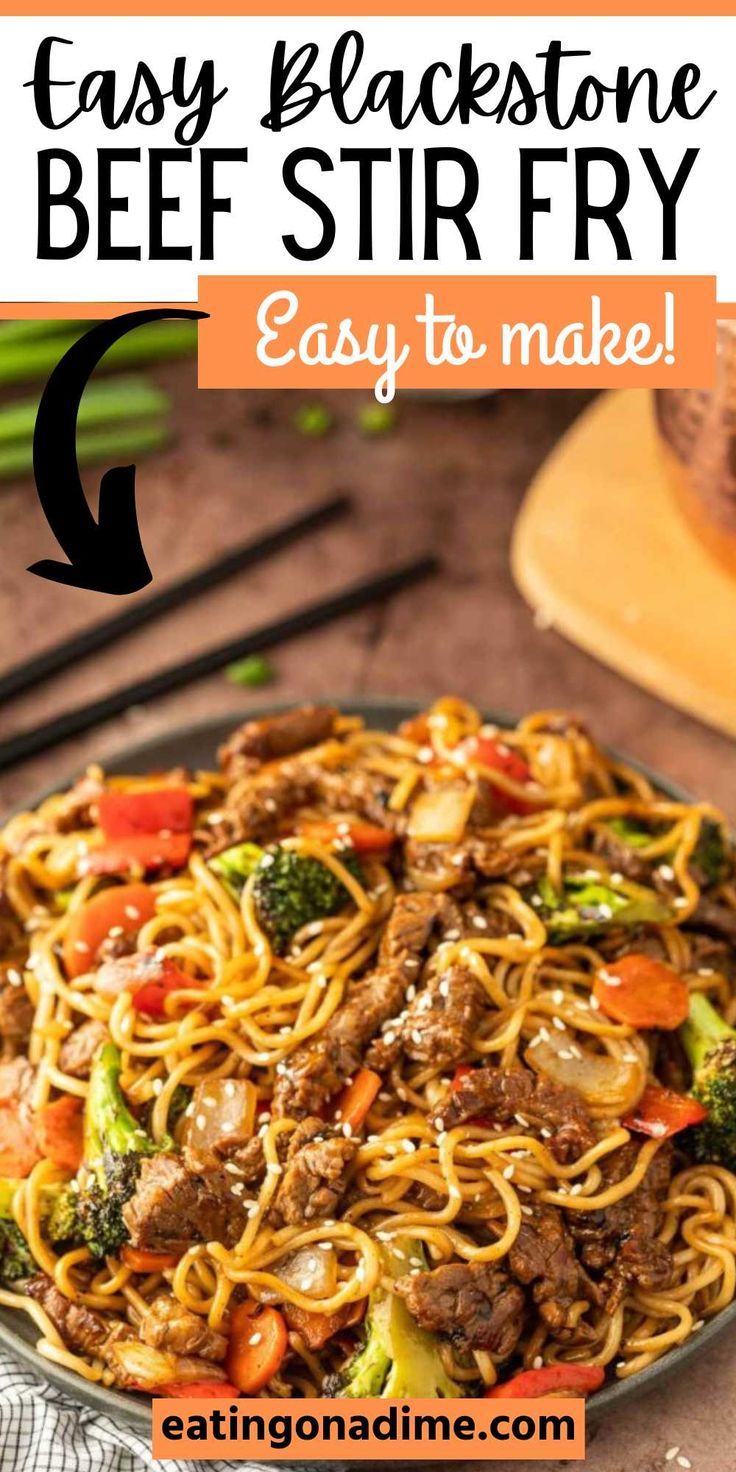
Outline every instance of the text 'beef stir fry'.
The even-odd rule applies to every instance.
[[[736,1278],[736,877],[725,820],[710,804],[676,802],[596,746],[580,723],[559,712],[536,713],[508,731],[485,725],[472,707],[448,697],[395,732],[373,730],[329,707],[305,707],[241,725],[221,750],[219,770],[110,778],[94,767],[72,789],[9,821],[0,836],[0,1304],[33,1317],[41,1353],[90,1380],[158,1395],[423,1396],[583,1393],[643,1369],[731,1302]]]

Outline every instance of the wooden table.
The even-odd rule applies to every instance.
[[[139,466],[139,512],[145,549],[158,584],[329,491],[348,487],[357,500],[356,515],[114,648],[2,712],[1,734],[103,693],[114,686],[386,565],[428,549],[442,553],[443,576],[369,611],[293,643],[274,656],[278,680],[268,691],[245,692],[218,676],[127,716],[0,778],[0,801],[5,811],[23,804],[73,768],[181,724],[231,710],[235,720],[263,701],[369,692],[426,698],[451,690],[488,707],[509,711],[554,706],[576,710],[601,735],[736,815],[733,743],[633,687],[550,631],[539,628],[514,587],[508,568],[509,536],[525,487],[541,460],[587,400],[580,392],[522,392],[462,403],[399,401],[397,428],[384,438],[366,439],[356,424],[356,412],[367,396],[344,393],[326,397],[334,412],[334,428],[325,438],[310,440],[296,432],[291,418],[303,395],[196,391],[193,365],[160,370],[158,377],[175,395],[176,445],[169,452]],[[730,1334],[707,1360],[592,1434],[589,1464],[597,1472],[648,1472],[664,1466],[664,1451],[678,1444],[697,1472],[725,1472],[736,1433],[736,1335]],[[0,590],[0,667],[110,612],[113,600],[35,579],[25,568],[40,557],[60,555],[29,482],[0,492],[3,574]],[[616,577],[616,548],[611,549],[611,578]]]

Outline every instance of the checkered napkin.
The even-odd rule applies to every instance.
[[[4,1351],[0,1351],[0,1472],[143,1472],[146,1468],[153,1472],[257,1472],[254,1464],[218,1461],[202,1462],[154,1459],[146,1437],[103,1414],[81,1406],[22,1366]]]

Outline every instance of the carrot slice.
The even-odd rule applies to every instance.
[[[701,1123],[707,1116],[708,1111],[699,1101],[689,1096],[680,1094],[655,1083],[649,1083],[637,1105],[622,1121],[625,1128],[656,1138],[667,1138],[691,1126]]]
[[[673,1031],[685,1021],[689,1008],[688,986],[671,966],[641,953],[631,953],[607,965],[599,971],[594,984],[593,993],[606,1015],[615,1020],[639,1029],[658,1028]]]
[[[585,1395],[600,1388],[606,1375],[602,1366],[567,1363],[559,1363],[519,1372],[507,1381],[494,1386],[485,1393],[485,1398],[534,1398],[570,1394]]]
[[[227,1372],[233,1382],[245,1395],[253,1395],[262,1390],[277,1372],[288,1349],[288,1336],[285,1320],[279,1311],[269,1306],[264,1307],[250,1301],[236,1305],[232,1312],[228,1352],[225,1363]]]
[[[146,1273],[161,1272],[167,1269],[175,1267],[179,1259],[177,1255],[169,1253],[138,1248],[126,1243],[121,1250],[121,1259],[126,1266],[136,1273]]]
[[[63,946],[63,962],[70,980],[92,969],[99,947],[113,929],[120,927],[121,931],[136,934],[141,927],[155,913],[155,898],[151,889],[142,883],[110,887],[97,893],[70,918]]]
[[[42,1107],[33,1117],[33,1124],[38,1145],[42,1155],[60,1167],[76,1173],[83,1160],[83,1101],[75,1096],[65,1094]]]
[[[395,840],[395,835],[389,830],[378,825],[365,822],[335,819],[336,820],[308,820],[298,825],[298,832],[305,836],[328,847],[338,844],[350,844],[357,854],[378,854],[388,852]]]
[[[382,1085],[382,1080],[379,1074],[367,1068],[360,1068],[349,1085],[342,1091],[338,1098],[335,1117],[341,1125],[349,1125],[353,1133],[360,1129]]]
[[[0,1109],[0,1176],[25,1178],[37,1163],[42,1158],[31,1119],[25,1109],[20,1108],[17,1100],[13,1103],[4,1103]]]

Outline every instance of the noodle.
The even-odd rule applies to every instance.
[[[251,1143],[262,1155],[261,1175],[229,1177],[243,1215],[233,1240],[192,1240],[159,1267],[119,1248],[100,1257],[79,1239],[52,1241],[48,1213],[72,1170],[42,1154],[14,1189],[11,1212],[36,1265],[66,1302],[102,1316],[107,1332],[82,1349],[41,1297],[12,1284],[0,1289],[0,1305],[29,1314],[39,1332],[39,1353],[89,1379],[132,1385],[108,1346],[135,1342],[162,1296],[218,1337],[238,1303],[277,1304],[289,1326],[289,1349],[262,1394],[321,1394],[330,1376],[343,1370],[359,1334],[352,1310],[376,1291],[393,1291],[386,1252],[419,1254],[406,1279],[454,1264],[506,1275],[531,1224],[553,1220],[578,1254],[579,1292],[568,1294],[563,1328],[541,1307],[551,1298],[522,1273],[526,1308],[510,1358],[457,1332],[440,1340],[442,1363],[461,1394],[478,1394],[516,1369],[564,1362],[609,1368],[620,1379],[638,1373],[731,1303],[736,1291],[736,1178],[721,1164],[693,1160],[687,1136],[675,1136],[672,1179],[669,1143],[627,1125],[649,1078],[686,1093],[690,1082],[670,1031],[636,1027],[599,1004],[600,975],[632,953],[656,956],[731,1021],[736,1015],[728,945],[699,923],[702,882],[697,859],[704,828],[726,835],[722,816],[711,805],[665,798],[642,774],[600,752],[582,727],[561,712],[541,711],[500,732],[460,699],[445,699],[396,734],[337,717],[330,735],[280,755],[226,762],[225,772],[109,779],[92,767],[81,785],[11,819],[1,837],[3,958],[19,975],[34,1013],[26,1054],[33,1071],[26,1105],[35,1117],[59,1100],[86,1101],[90,1072],[70,1065],[68,1045],[81,1028],[102,1028],[120,1056],[120,1087],[155,1150],[171,1157],[192,1149],[195,1100],[247,1082]],[[426,944],[405,993],[410,1012],[423,985],[428,999],[445,977],[461,973],[477,1000],[478,1015],[464,1055],[451,1064],[422,1052],[422,1029],[394,1045],[405,1014],[372,1030],[387,1058],[365,1122],[342,1126],[334,1095],[325,1101],[324,1131],[342,1140],[347,1162],[339,1207],[310,1221],[283,1218],[284,1176],[302,1137],[302,1115],[279,1112],[273,1100],[335,1026],[363,976],[386,971],[383,944],[408,890],[460,906],[464,929],[448,927]],[[162,787],[183,787],[194,805],[194,842],[185,866],[153,864],[146,879],[151,909],[131,935],[113,926],[87,969],[69,968],[71,938],[98,893],[144,875],[85,871],[107,839],[96,805],[101,793],[149,795]],[[573,1154],[557,1148],[555,1129],[523,1114],[443,1120],[457,1065],[553,1081],[583,1102],[590,1135]],[[282,947],[261,906],[261,865],[245,876],[239,894],[212,860],[213,851],[262,839],[325,869],[342,899],[336,910],[305,919]],[[626,931],[615,910],[567,935],[556,928],[553,897],[564,894],[571,879],[612,889],[617,904],[634,903],[644,883],[663,913]],[[662,1282],[627,1267],[626,1234],[657,1170],[666,1174],[651,1238],[670,1266]],[[142,952],[157,975],[177,978],[149,1013],[129,985],[114,985],[115,970]],[[736,918],[736,882],[725,873],[708,890],[711,901]],[[348,1327],[318,1343],[308,1327],[316,1315]],[[631,830],[637,880],[618,869]],[[421,827],[421,804],[439,792],[448,799]],[[317,1261],[318,1289],[294,1272],[293,1264]],[[300,796],[283,809],[280,783],[291,784]]]

